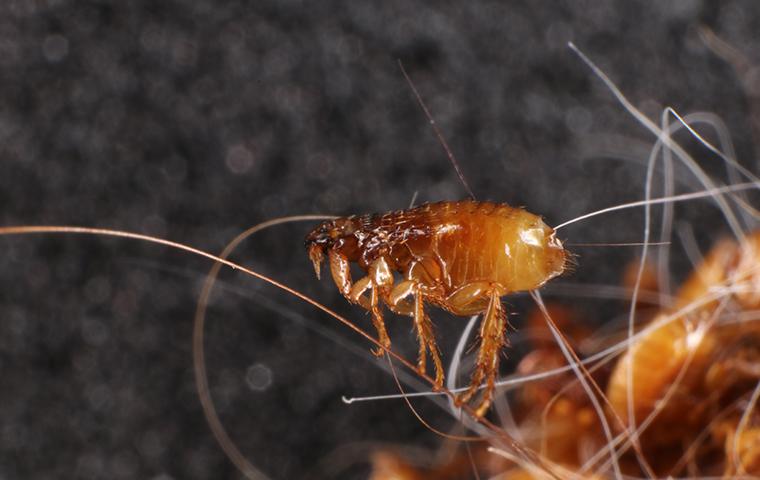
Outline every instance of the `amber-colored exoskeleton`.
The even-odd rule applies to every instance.
[[[419,343],[418,370],[425,373],[427,352],[431,355],[436,371],[435,385],[442,386],[444,374],[430,319],[425,312],[424,303],[432,303],[460,317],[484,313],[480,329],[480,348],[469,388],[457,398],[460,403],[468,402],[476,393],[481,383],[487,382],[475,413],[481,417],[490,405],[502,347],[506,345],[506,314],[500,298],[509,293],[538,288],[564,271],[568,255],[550,227],[539,217],[524,210],[503,204],[466,200],[455,202],[440,202],[391,213],[345,217],[323,222],[306,237],[306,245],[318,276],[326,252],[333,278],[340,291],[350,302],[359,304],[371,312],[380,343],[387,349],[390,345],[380,306],[382,301],[393,312],[414,317]],[[351,281],[350,262],[356,262],[368,274],[355,282]],[[401,279],[397,283],[393,272],[399,272]],[[383,349],[374,352],[381,356]]]

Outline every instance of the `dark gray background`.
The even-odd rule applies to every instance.
[[[465,193],[395,63],[402,59],[443,131],[478,197],[528,207],[552,225],[599,207],[639,199],[643,193],[644,160],[653,138],[629,117],[565,44],[572,39],[653,119],[666,104],[680,111],[711,110],[727,121],[745,165],[754,168],[749,107],[743,86],[730,67],[703,46],[696,27],[706,24],[751,57],[757,51],[760,7],[752,1],[376,2],[86,2],[3,2],[0,10],[0,224],[68,224],[109,227],[154,234],[216,252],[241,229],[269,218],[302,213],[349,214],[405,208],[417,191],[418,202],[465,198]],[[238,478],[207,429],[194,390],[190,349],[193,305],[209,262],[168,249],[129,241],[66,236],[4,238],[0,242],[0,478]],[[343,405],[340,396],[395,392],[391,378],[368,353],[368,344],[329,317],[262,283],[228,273],[211,312],[207,344],[213,393],[230,434],[250,461],[275,478],[366,476],[365,458],[374,446],[388,443],[435,447],[440,440],[420,426],[401,401]],[[273,228],[247,243],[234,258],[309,294],[369,329],[367,316],[340,299],[329,281],[316,282],[301,242],[309,223]],[[619,283],[622,262],[635,256],[635,249],[577,249],[579,268],[558,283]],[[640,241],[641,213],[628,212],[581,223],[561,233],[570,242]],[[703,248],[725,229],[713,208],[696,203],[678,209],[680,218],[693,224]],[[435,311],[437,331],[447,362],[464,321]],[[408,319],[389,319],[391,335],[399,349],[413,359],[416,351]],[[593,322],[604,322],[623,305],[569,298]],[[251,390],[246,382],[246,369],[259,363],[272,371],[272,385],[264,391]],[[430,421],[446,430],[452,423],[436,406],[417,402]],[[511,322],[517,326],[530,303],[510,298]],[[722,171],[715,159],[707,159],[715,175]]]

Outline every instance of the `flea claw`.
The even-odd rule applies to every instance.
[[[386,338],[384,341],[380,341],[378,346],[372,350],[373,355],[378,357],[382,357],[386,352],[390,351],[391,345],[390,340]]]
[[[490,401],[485,401],[475,410],[474,414],[476,418],[481,418],[485,415],[488,410],[490,406]]]

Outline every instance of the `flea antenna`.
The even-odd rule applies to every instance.
[[[451,150],[438,126],[411,79],[407,73],[400,59],[399,58],[398,63],[402,73],[411,89],[430,124],[433,129],[435,134],[445,151],[459,178],[461,182],[471,198],[475,201],[476,197],[469,185],[460,169],[459,164]]]
[[[649,246],[667,246],[671,245],[671,242],[667,241],[665,242],[641,242],[619,243],[569,243],[565,244],[566,246],[579,247],[628,247],[648,245]]]
[[[684,194],[667,197],[663,197],[627,203],[614,206],[588,213],[567,221],[555,227],[555,231],[577,222],[603,214],[626,209],[642,207],[648,205],[662,204],[671,202],[673,203],[715,196],[717,194],[732,192],[737,192],[747,190],[758,189],[760,185],[754,182],[745,182],[739,184],[720,187]]]

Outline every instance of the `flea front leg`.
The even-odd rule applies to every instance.
[[[426,362],[428,350],[434,363],[436,372],[434,389],[442,388],[444,377],[444,372],[439,350],[436,342],[429,316],[424,312],[424,296],[420,288],[419,283],[413,280],[407,280],[401,282],[393,289],[385,300],[391,310],[400,314],[413,316],[419,342],[418,371],[422,374],[426,374]],[[412,305],[405,299],[410,296],[414,296],[414,301]]]
[[[362,294],[371,286],[371,282],[368,277],[364,277],[355,283],[352,282],[350,270],[350,264],[347,258],[341,254],[331,250],[328,254],[330,270],[333,280],[341,294],[350,302],[355,304],[359,304],[366,309],[370,311],[370,303]]]
[[[332,276],[341,293],[347,298],[349,302],[359,304],[371,312],[373,324],[378,333],[378,342],[383,346],[372,350],[376,356],[382,356],[386,349],[390,349],[391,342],[387,332],[379,302],[381,293],[388,290],[393,282],[393,276],[384,258],[379,258],[371,265],[367,276],[362,278],[355,283],[351,282],[350,265],[346,257],[330,250],[329,257]],[[364,295],[369,289],[369,299]]]
[[[505,330],[506,326],[506,315],[500,300],[499,290],[494,287],[482,293],[488,300],[488,305],[482,320],[480,330],[480,339],[481,343],[475,368],[472,375],[470,387],[457,398],[459,405],[468,402],[477,392],[484,379],[486,383],[484,391],[475,411],[475,415],[479,417],[484,415],[491,403],[495,386],[495,381],[498,374],[499,356],[502,349],[506,344]],[[477,296],[472,300],[478,300]]]

